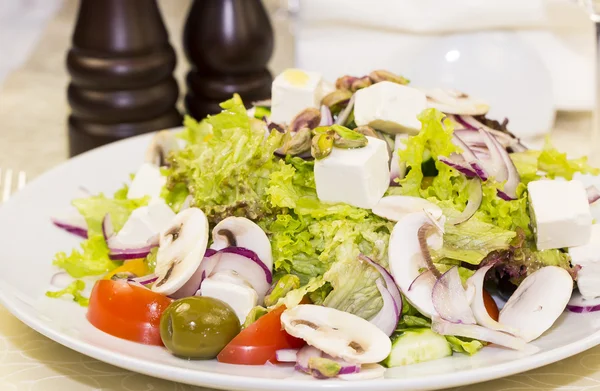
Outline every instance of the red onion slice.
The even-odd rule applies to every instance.
[[[311,358],[318,358],[322,357],[336,362],[340,364],[341,368],[338,374],[342,375],[353,374],[360,372],[360,364],[349,363],[343,360],[326,354],[314,347],[309,345],[306,345],[297,352],[295,369],[299,371],[304,372],[320,379],[326,379],[330,377],[323,375],[320,371],[309,368],[309,362]]]
[[[442,319],[451,323],[464,324],[477,324],[461,281],[457,266],[454,266],[441,276],[436,282],[433,288],[432,295],[432,299],[434,307]]]
[[[507,172],[507,176],[506,181],[504,185],[504,190],[498,190],[498,194],[502,199],[507,200],[513,200],[517,199],[516,190],[521,181],[517,170],[509,154],[494,136],[490,134],[489,136],[495,145],[501,157]]]
[[[153,273],[148,275],[140,277],[133,278],[127,279],[129,280],[127,281],[140,283],[142,285],[148,285],[154,283],[158,278],[159,277],[155,274]]]
[[[438,160],[452,168],[453,168],[470,178],[477,176],[477,175],[473,168],[468,164],[466,162],[462,155],[454,154],[448,157],[440,156],[439,155]]]
[[[382,279],[376,279],[376,285],[383,299],[383,305],[381,309],[370,321],[372,323],[389,336],[394,332],[399,321],[400,313],[396,304],[393,298],[382,282]]]
[[[369,264],[378,270],[384,280],[387,290],[391,296],[395,303],[398,311],[401,314],[403,306],[402,297],[400,291],[392,275],[383,267],[368,257],[360,253],[359,259]]]
[[[454,118],[457,122],[464,126],[466,129],[475,130],[482,129],[490,133],[500,141],[504,148],[521,146],[519,139],[518,139],[510,134],[497,130],[491,128],[482,123],[476,119],[472,116],[462,115],[455,115]]]
[[[587,186],[586,190],[589,204],[591,204],[600,199],[600,192],[597,187],[593,186]]]
[[[475,147],[482,147],[487,148],[485,142],[482,137],[480,133],[475,129],[455,129],[453,133],[466,143],[471,149]]]
[[[127,283],[131,285],[146,289],[150,289],[149,287],[142,284],[136,281],[131,280],[127,280]]]
[[[334,122],[332,114],[328,106],[324,105],[321,105],[321,122],[320,120],[319,126],[329,126],[334,124]]]
[[[470,146],[471,150],[475,155],[477,158],[483,161],[489,161],[490,159],[490,155],[488,149],[485,147],[474,146]]]
[[[109,242],[108,241],[108,239],[114,236],[115,234],[114,230],[110,216],[110,214],[106,214],[103,219],[102,224],[102,230],[105,241]]]
[[[201,262],[196,271],[188,281],[180,288],[176,292],[169,296],[174,299],[189,297],[196,295],[198,292],[204,279],[211,275],[215,267],[219,261],[219,257],[216,251],[211,249],[207,249]]]
[[[88,238],[88,231],[87,224],[85,220],[78,211],[74,210],[67,214],[60,216],[52,217],[51,222],[56,226],[70,233],[83,238]]]
[[[145,242],[135,243],[123,243],[119,237],[115,234],[110,215],[106,214],[102,223],[102,229],[105,240],[109,249],[109,258],[116,260],[126,260],[144,258],[148,255],[153,248],[158,246],[154,236],[148,238]]]
[[[432,271],[428,269],[420,274],[413,280],[408,289],[409,292],[421,285],[424,284],[428,284],[425,286],[434,286],[436,279]]]
[[[496,139],[489,133],[482,129],[478,129],[483,138],[490,154],[491,167],[492,171],[488,173],[491,176],[498,182],[505,182],[508,178],[508,169],[502,155],[501,156],[501,151],[506,152],[503,147],[498,144]]]
[[[460,215],[448,221],[450,224],[457,225],[462,223],[468,220],[476,213],[480,206],[482,202],[483,194],[481,181],[477,178],[473,178],[470,182],[468,186],[469,196],[466,207]]]
[[[576,313],[586,313],[600,311],[600,298],[596,298],[589,300],[584,298],[578,291],[574,291],[569,302],[566,307],[568,311]]]
[[[322,351],[310,345],[306,345],[300,349],[297,354],[297,358],[295,368],[296,370],[307,373],[310,373],[309,365],[309,360],[314,357],[322,357],[323,353]]]
[[[353,95],[350,99],[347,105],[344,109],[338,116],[335,122],[335,124],[342,125],[344,125],[352,112],[354,107],[355,99],[355,95]]]
[[[258,257],[255,253],[250,250],[240,247],[228,247],[218,251],[219,255],[219,259],[211,274],[221,271],[231,270],[235,272],[247,281],[257,293],[259,298],[259,302],[262,302],[266,293],[270,288],[272,281],[272,273],[267,267]]]
[[[276,360],[281,363],[296,363],[297,359],[297,355],[299,351],[299,349],[281,349],[276,351]]]
[[[361,381],[381,378],[385,375],[386,368],[378,364],[365,364],[361,365],[360,372],[346,375],[342,374],[338,375],[338,378],[347,381]]]
[[[465,160],[473,169],[477,175],[484,181],[488,179],[488,174],[483,166],[479,160],[463,140],[454,133],[452,141],[456,145],[463,150],[462,155]]]
[[[441,335],[449,335],[475,339],[491,343],[512,349],[526,352],[532,354],[540,350],[532,345],[527,344],[523,339],[498,331],[488,329],[484,327],[472,324],[460,324],[448,322],[438,318],[432,321],[432,330]]]
[[[341,367],[340,371],[337,375],[345,375],[350,374],[359,373],[361,369],[361,365],[359,364],[350,363],[346,361],[336,357],[333,357],[329,355],[324,353],[323,357],[339,363]]]

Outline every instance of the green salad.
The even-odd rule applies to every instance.
[[[88,309],[88,320],[102,331],[138,342],[164,346],[177,356],[236,364],[295,363],[296,369],[320,378],[361,379],[383,376],[386,367],[412,364],[458,354],[474,355],[488,344],[534,352],[532,341],[549,329],[568,304],[582,263],[574,256],[592,240],[593,228],[588,197],[594,190],[573,179],[576,174],[600,174],[583,159],[570,159],[547,142],[542,150],[529,150],[503,124],[487,118],[488,105],[467,95],[448,90],[422,90],[411,86],[405,78],[383,70],[361,77],[343,76],[333,86],[311,72],[287,70],[274,80],[272,101],[258,102],[248,111],[238,94],[221,104],[222,112],[198,121],[188,116],[180,133],[159,132],[153,139],[141,169],[116,194],[89,194],[73,200],[70,214],[54,219],[55,225],[84,238],[79,248],[56,254],[53,264],[72,279],[59,290],[46,293],[51,298],[67,296]],[[90,293],[83,281],[98,280]],[[318,103],[307,107],[307,93]],[[539,315],[530,315],[536,307],[545,308]],[[266,354],[256,346],[268,346]]]

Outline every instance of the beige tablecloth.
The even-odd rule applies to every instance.
[[[63,64],[76,9],[76,0],[65,0],[65,6],[49,24],[33,55],[26,64],[7,79],[0,95],[0,167],[27,171],[31,179],[66,159],[67,155],[65,120],[68,112],[65,96],[67,79]],[[125,390],[202,390],[198,388],[147,377],[105,364],[72,351],[44,337],[30,329],[0,307],[0,391]],[[486,390],[492,391],[509,390],[600,390],[600,347],[568,359],[524,374],[460,389],[465,391]],[[553,136],[555,143],[563,150],[578,155],[590,152],[590,132],[591,115],[587,113],[559,113]],[[177,75],[180,82],[186,69],[180,47],[180,39],[183,19],[190,0],[161,0],[160,4],[180,59],[177,69]],[[286,22],[275,20],[277,34],[276,49],[271,67],[276,72],[292,64],[293,43]],[[275,1],[267,1],[271,6]]]

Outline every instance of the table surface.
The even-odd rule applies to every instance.
[[[67,159],[66,118],[68,111],[65,95],[67,77],[64,67],[64,56],[68,45],[77,5],[76,0],[63,0],[63,6],[44,28],[40,39],[28,60],[6,78],[0,96],[0,167],[26,171],[31,179]],[[95,360],[70,350],[40,335],[20,322],[0,306],[0,391],[20,390],[36,391],[73,390],[204,390],[199,388],[157,379],[127,371]],[[491,391],[510,390],[600,390],[600,346],[579,355],[536,370],[487,383],[459,388],[464,391],[487,390]],[[591,113],[558,113],[552,137],[556,145],[570,154],[582,155],[590,152]],[[181,86],[186,67],[180,41],[182,22],[191,0],[170,1],[160,0],[160,5],[180,60],[175,71]],[[276,72],[293,64],[293,41],[287,21],[275,18],[274,23],[276,34],[276,50],[270,68]],[[268,0],[269,9],[273,11],[277,0]],[[0,12],[3,5],[8,4],[11,0],[0,0]],[[0,31],[2,38],[8,36]]]

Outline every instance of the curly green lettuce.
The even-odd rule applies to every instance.
[[[169,157],[171,166],[166,172],[168,178],[167,189],[162,195],[176,211],[188,194],[192,195],[193,199],[192,205],[202,209],[211,222],[215,223],[228,216],[244,216],[255,220],[276,213],[270,205],[267,195],[270,174],[284,168],[285,163],[274,156],[274,152],[281,145],[283,134],[273,130],[267,137],[265,123],[248,116],[240,96],[235,95],[232,99],[221,104],[223,110],[220,114],[209,116],[199,123],[190,118],[185,119],[186,128],[180,136],[189,142],[185,149]]]
[[[60,252],[56,254],[52,264],[63,269],[73,277],[78,278],[89,276],[103,275],[113,270],[121,264],[121,262],[114,261],[109,258],[109,251],[104,238],[101,234],[95,234],[82,242],[79,249],[75,249],[68,255],[64,252]]]
[[[548,138],[542,150],[531,150],[510,154],[511,158],[521,177],[522,182],[526,184],[532,181],[540,179],[543,175],[551,179],[561,177],[571,181],[575,173],[600,175],[600,169],[590,166],[587,161],[587,157],[583,157],[575,159],[568,159],[566,153],[561,153],[552,146]]]
[[[434,202],[448,201],[451,207],[460,211],[464,209],[469,198],[468,189],[469,185],[467,177],[436,159],[440,156],[449,156],[453,153],[461,153],[461,149],[452,143],[453,128],[450,120],[444,118],[444,114],[434,109],[427,109],[418,116],[422,126],[419,134],[406,140],[406,149],[399,151],[399,158],[404,161],[409,169],[408,173],[399,183],[402,187],[393,190],[401,194],[420,197],[428,199]],[[483,199],[477,215],[478,220],[508,230],[514,230],[518,227],[528,231],[530,222],[527,210],[527,196],[524,185],[517,189],[518,200],[506,201],[497,196],[497,190],[503,188],[503,184],[489,180],[482,183]],[[426,177],[423,172],[423,164],[431,158],[435,164],[437,175],[433,177]]]

